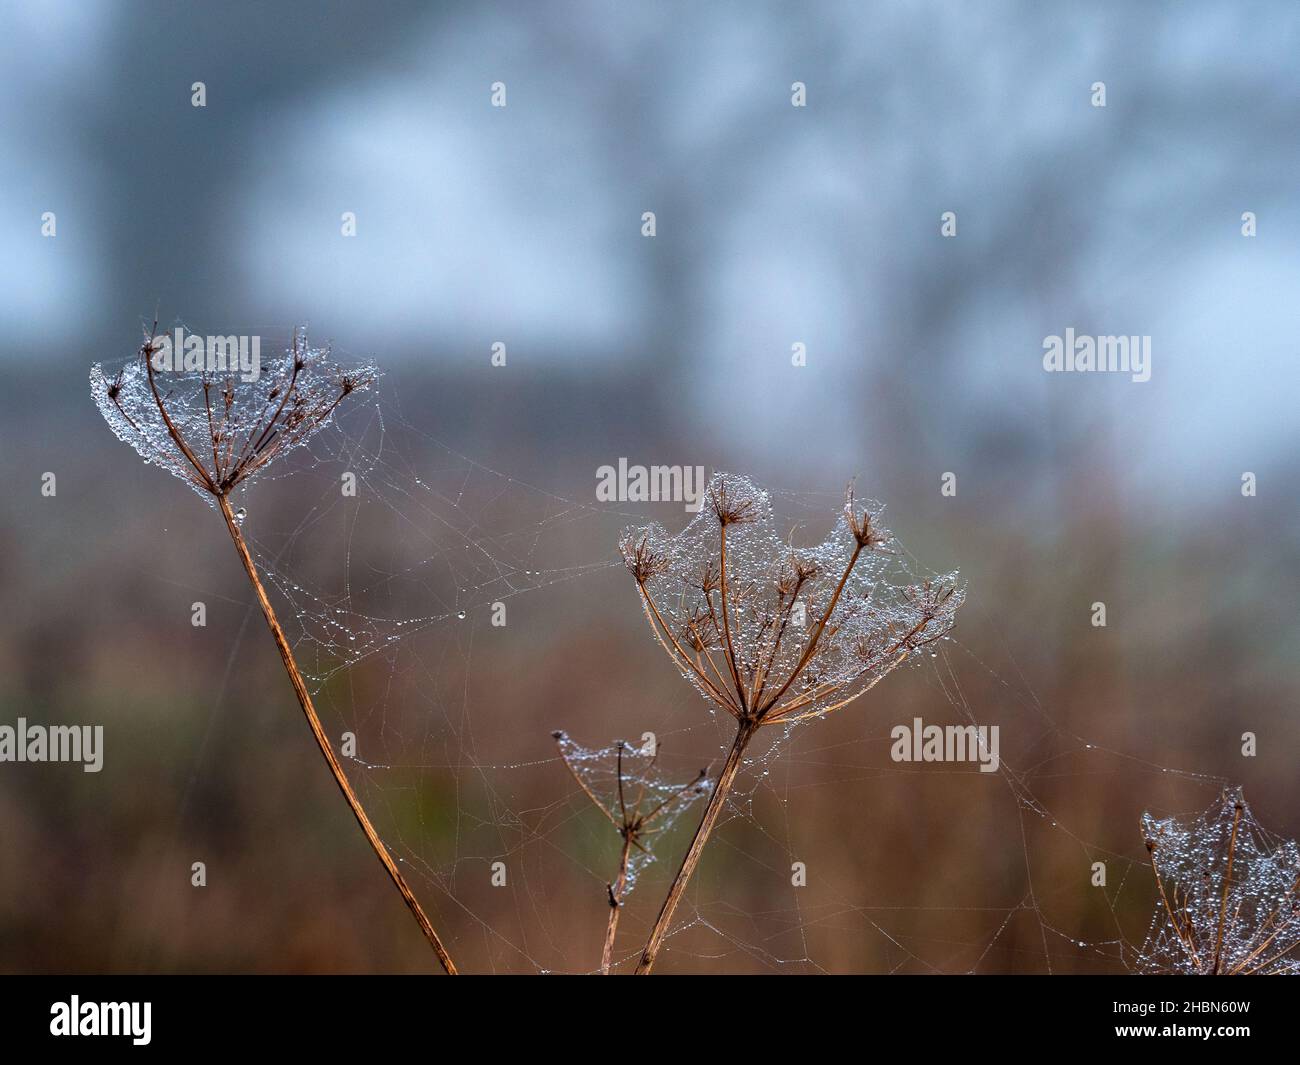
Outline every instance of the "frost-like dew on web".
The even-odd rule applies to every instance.
[[[333,361],[329,351],[308,346],[305,329],[294,332],[290,345],[265,359],[248,349],[248,338],[207,338],[224,343],[205,347],[205,339],[176,329],[176,351],[169,336],[158,336],[155,322],[136,358],[121,362],[114,373],[95,363],[90,372],[91,394],[111,430],[150,464],[158,465],[187,483],[213,506],[215,497],[252,480],[278,460],[304,445],[329,424],[341,402],[368,389],[379,375],[374,363],[363,361],[345,369]]]
[[[634,577],[653,633],[683,675],[709,703],[764,725],[788,725],[824,716],[852,703],[899,665],[931,652],[950,629],[964,597],[955,574],[915,579],[889,545],[893,536],[879,524],[879,504],[856,505],[851,489],[831,535],[819,545],[800,548],[778,536],[770,496],[745,478],[718,473],[705,491],[706,505],[681,534],[669,535],[658,525],[625,531],[620,546],[625,564]]]
[[[1192,975],[1300,975],[1300,883],[1300,852],[1295,841],[1278,838],[1258,823],[1239,788],[1226,789],[1209,809],[1193,819],[1143,817],[1143,830],[1159,897],[1146,939],[1137,957],[1136,966],[1141,972]]]
[[[562,758],[586,797],[604,814],[617,834],[628,843],[626,868],[618,899],[620,903],[634,890],[640,871],[656,859],[655,838],[667,834],[678,820],[696,803],[707,796],[712,786],[705,769],[684,782],[668,778],[658,763],[658,749],[648,744],[639,746],[621,740],[609,747],[591,750],[578,745],[563,731],[553,735]]]

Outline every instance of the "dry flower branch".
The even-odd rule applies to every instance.
[[[447,973],[456,974],[456,966],[365,812],[325,734],[309,692],[250,553],[229,497],[234,489],[307,440],[326,425],[346,396],[370,387],[378,373],[371,364],[346,372],[330,362],[327,353],[308,348],[305,336],[295,331],[290,349],[255,380],[245,381],[231,372],[160,370],[155,364],[157,321],[137,353],[111,380],[97,363],[91,371],[92,394],[111,429],[149,464],[157,464],[189,484],[219,510],[254,591],[304,715],[329,769],[361,828]]]
[[[634,886],[639,868],[653,859],[651,838],[665,831],[689,806],[709,792],[706,769],[689,782],[679,785],[667,782],[658,769],[658,748],[652,754],[621,740],[611,749],[592,751],[577,746],[562,730],[552,733],[563,762],[582,791],[616,829],[622,842],[616,877],[606,885],[609,909],[600,970],[606,976],[610,972],[619,919],[625,899]]]
[[[1190,824],[1143,815],[1143,830],[1159,900],[1138,964],[1143,972],[1206,975],[1300,974],[1300,852],[1295,841],[1278,839],[1257,824],[1239,788],[1225,790],[1213,806]]]
[[[797,549],[776,536],[769,496],[744,479],[719,473],[710,481],[701,513],[679,534],[670,537],[658,526],[626,532],[619,545],[654,637],[685,679],[714,707],[736,719],[736,734],[694,838],[650,935],[636,971],[650,973],[676,909],[741,768],[746,750],[759,730],[774,725],[788,726],[835,712],[862,697],[894,669],[947,634],[964,596],[953,575],[917,582],[900,579],[899,557],[888,549],[891,535],[878,524],[879,508],[857,506],[851,486],[836,529],[825,543],[813,549]]]

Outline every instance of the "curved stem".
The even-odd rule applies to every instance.
[[[742,722],[695,835],[659,914],[635,971],[635,975],[648,975],[651,971],[669,927],[675,910],[699,861],[704,848],[738,773],[743,755],[757,726],[747,720]]]
[[[347,778],[326,736],[291,650],[256,569],[226,495],[219,493],[216,497],[228,529],[273,636],[295,693],[313,734],[336,782],[373,849],[396,886],[447,973],[456,976],[457,969],[425,913],[375,830]]]
[[[717,689],[699,667],[694,664],[662,617],[648,590],[643,583],[638,583],[638,589],[643,601],[643,606],[657,640],[676,665],[678,661],[677,653],[690,671],[694,672],[717,702],[735,716],[740,715],[725,691]],[[661,627],[669,642],[666,642],[660,632]]]
[[[1169,901],[1155,856],[1155,847],[1148,847],[1149,856],[1160,897],[1169,920],[1191,958],[1196,969],[1200,971],[1201,965],[1192,936],[1185,929],[1183,924],[1175,914],[1174,910]]]

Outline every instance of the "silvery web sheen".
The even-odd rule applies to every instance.
[[[257,381],[243,381],[237,372],[151,369],[145,359],[154,341],[148,337],[136,357],[124,363],[112,377],[98,362],[90,371],[92,396],[112,431],[147,462],[164,468],[210,500],[258,474],[279,458],[304,444],[329,423],[343,397],[366,390],[378,375],[375,365],[366,362],[346,371],[331,361],[327,350],[309,348],[304,333],[295,332],[292,346],[277,356],[264,357]],[[173,438],[168,418],[194,458],[187,457]]]
[[[655,859],[652,842],[656,836],[667,832],[683,813],[711,791],[712,784],[703,774],[686,781],[670,781],[658,764],[657,757],[625,740],[607,748],[591,749],[580,746],[563,732],[554,735],[563,759],[586,794],[616,828],[641,817],[646,824],[636,835],[638,844],[629,850],[627,876],[622,898],[631,893],[641,870]]]
[[[653,630],[682,673],[706,699],[739,717],[746,711],[763,724],[790,723],[826,714],[851,703],[897,666],[946,636],[964,597],[955,573],[914,581],[891,535],[877,523],[881,507],[873,502],[856,511],[851,489],[831,535],[819,547],[799,548],[778,536],[770,495],[745,478],[719,472],[710,480],[701,510],[681,533],[669,536],[660,525],[626,531],[620,544],[626,565],[639,582],[645,612]],[[731,674],[732,657],[740,677]]]
[[[1157,907],[1138,963],[1141,972],[1191,975],[1226,974],[1300,974],[1300,852],[1295,841],[1279,839],[1257,823],[1238,788],[1224,791],[1215,805],[1189,824],[1144,815],[1143,828],[1157,878]]]

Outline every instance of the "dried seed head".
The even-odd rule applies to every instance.
[[[950,626],[952,617],[959,602],[956,586],[926,579],[919,584],[908,587],[904,595],[913,606],[917,624],[905,640],[909,650],[915,650],[944,634]]]
[[[702,607],[697,606],[687,621],[682,634],[685,641],[693,651],[702,652],[720,646],[721,635],[718,631],[712,615]]]
[[[626,567],[633,575],[638,583],[643,584],[668,570],[670,561],[666,554],[656,551],[651,545],[651,531],[647,530],[639,535],[629,531],[620,539],[619,548]]]
[[[850,530],[859,547],[869,550],[887,542],[890,537],[888,533],[875,525],[875,517],[868,508],[860,512],[856,511],[853,486],[851,483],[846,490],[845,515]]]
[[[778,571],[774,584],[779,600],[783,601],[797,595],[803,586],[818,575],[819,567],[815,560],[801,555],[792,548]]]
[[[1239,789],[1229,789],[1202,815],[1187,821],[1143,815],[1144,839],[1157,883],[1157,899],[1148,933],[1136,962],[1141,972],[1197,975],[1300,974],[1300,908],[1297,904],[1300,887],[1300,850],[1295,841],[1282,839],[1265,830],[1254,818]]]
[[[553,733],[562,760],[587,798],[599,809],[621,837],[632,842],[622,899],[634,888],[640,870],[654,860],[653,845],[655,837],[668,829],[691,805],[711,791],[711,783],[703,769],[693,780],[673,782],[658,764],[658,755],[628,741],[620,741],[609,747],[594,750],[581,747],[561,731]]]
[[[712,705],[744,720],[768,723],[812,717],[847,704],[917,650],[947,634],[962,599],[955,576],[915,582],[901,553],[863,550],[856,546],[859,534],[874,546],[888,538],[888,532],[862,518],[852,538],[840,527],[819,547],[797,550],[777,534],[769,496],[744,479],[718,473],[705,493],[711,503],[681,533],[670,537],[661,529],[625,534],[624,554],[645,595],[648,620],[679,671]],[[651,557],[659,563],[651,568],[640,557]]]
[[[702,566],[696,586],[705,597],[720,589],[720,560],[715,557],[709,557]]]
[[[328,353],[308,348],[305,333],[295,331],[291,347],[278,357],[263,360],[255,379],[245,379],[240,371],[178,370],[156,367],[154,355],[161,350],[161,339],[148,332],[135,360],[126,363],[110,378],[98,363],[91,370],[92,395],[113,432],[150,463],[165,468],[208,497],[224,495],[306,441],[327,424],[344,398],[369,387],[379,375],[370,363],[345,371],[328,360]]]
[[[759,520],[764,497],[746,480],[728,478],[725,474],[714,478],[707,491],[708,504],[721,526],[742,524]]]

